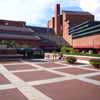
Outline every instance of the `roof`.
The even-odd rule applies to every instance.
[[[17,22],[20,23],[18,22],[25,23],[25,21],[19,21],[15,20],[17,21],[13,20],[10,20],[0,19],[0,23],[2,21],[6,22],[5,21],[13,22]]]
[[[26,32],[34,32],[31,28],[23,27],[10,26],[8,26],[0,25],[0,30],[15,31]]]
[[[69,14],[74,14],[87,15],[93,15],[91,13],[82,11],[67,11],[63,10],[62,12]]]
[[[31,28],[25,27],[9,26],[0,25],[0,38],[3,39],[19,39],[17,40],[23,39],[28,40],[26,39],[31,40],[29,39],[33,40],[31,39],[36,40],[40,40],[40,37],[34,34],[34,32]]]
[[[28,26],[26,27],[30,28],[35,32],[40,33],[44,33],[53,32],[53,29],[52,28],[42,27],[32,26]]]
[[[10,34],[4,33],[6,34],[0,34],[0,38],[3,39],[10,39],[21,40],[19,39],[24,40],[22,39],[29,40],[40,40],[40,38],[39,37],[35,35],[31,36],[27,35],[22,35]]]

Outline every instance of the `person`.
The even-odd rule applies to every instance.
[[[59,55],[59,60],[62,60],[63,56],[63,54],[61,52]]]
[[[55,61],[57,57],[57,53],[55,52],[54,51],[52,55],[53,61]]]

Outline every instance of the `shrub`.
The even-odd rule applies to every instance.
[[[69,54],[75,53],[74,49],[70,47],[65,47],[65,46],[61,48],[61,52],[64,53],[71,53]]]
[[[66,61],[71,64],[75,63],[77,60],[77,58],[76,57],[68,56],[70,57],[66,57]]]
[[[90,62],[90,64],[97,68],[100,68],[100,59],[92,59],[88,62]]]

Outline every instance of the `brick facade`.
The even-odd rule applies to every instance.
[[[60,6],[58,3],[56,6],[55,15],[54,20],[55,18],[55,22],[50,23],[53,24],[55,23],[55,27],[50,27],[54,29],[56,34],[59,35],[61,35],[69,45],[70,46],[72,46],[74,48],[81,48],[79,49],[86,48],[84,49],[88,48],[87,49],[91,48],[98,49],[98,52],[100,52],[100,34],[97,34],[97,33],[93,35],[87,35],[84,37],[72,39],[72,35],[70,34],[69,33],[69,28],[76,26],[86,21],[94,21],[94,15],[91,14],[87,12],[82,12],[78,11],[80,12],[74,11],[76,12],[72,11],[62,11],[62,13],[60,16]],[[48,26],[50,26],[49,24]],[[53,26],[52,24],[51,26]],[[59,33],[61,34],[58,34]]]
[[[54,30],[55,26],[55,18],[53,17],[52,19],[48,21],[48,28],[53,28]]]
[[[12,26],[23,27],[24,27],[26,23],[23,21],[14,21],[4,20],[0,20],[0,25]]]
[[[33,48],[39,48],[40,46],[40,42],[36,40],[16,40],[16,44],[20,45],[18,46],[22,46],[26,45],[27,47],[27,45]]]
[[[76,48],[89,48],[100,49],[100,34],[94,34],[96,35],[87,36],[79,38],[73,39],[73,47]]]
[[[55,32],[58,36],[60,34],[61,30],[60,15],[60,6],[61,5],[57,4],[55,10]]]
[[[94,20],[94,16],[92,15],[80,15],[80,13],[78,14],[68,14],[67,12],[63,12],[62,16],[63,14],[63,37],[70,45],[71,47],[72,45],[72,37],[73,36],[69,35],[69,27],[72,27],[82,23],[85,21],[92,20]]]
[[[66,40],[71,47],[72,45],[72,38],[70,34],[69,36],[69,26],[70,28],[69,24],[69,20],[66,20],[66,15],[67,14],[63,13],[63,37],[65,40],[65,42]]]

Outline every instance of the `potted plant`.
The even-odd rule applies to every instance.
[[[91,65],[92,65],[96,68],[100,68],[100,59],[92,59],[89,61]]]
[[[74,64],[77,60],[77,58],[72,56],[68,56],[70,57],[66,57],[66,62],[70,64]]]

